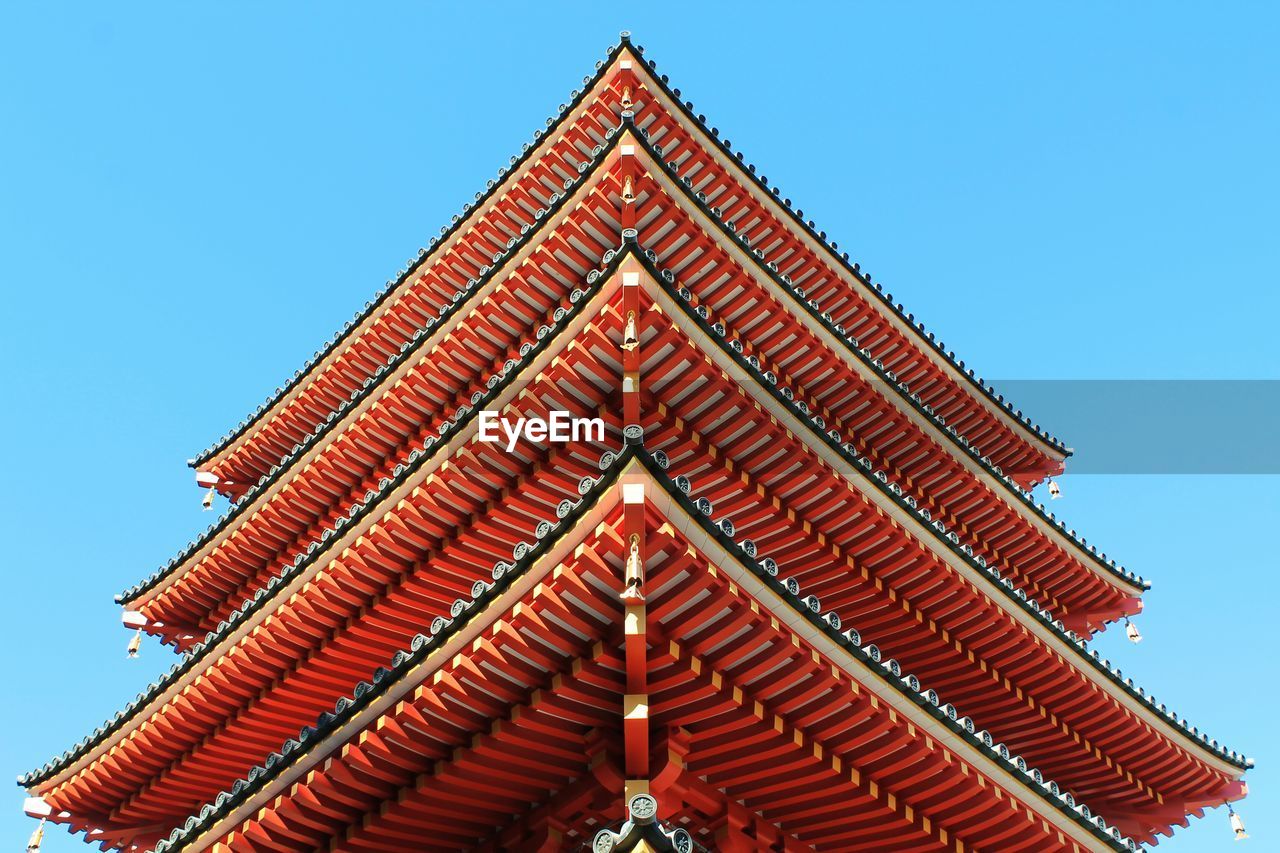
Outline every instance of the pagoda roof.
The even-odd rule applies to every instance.
[[[137,702],[127,710],[132,714],[160,695],[170,684],[174,684],[201,657],[207,654],[235,629],[245,624],[246,616],[263,607],[282,590],[289,588],[288,578],[296,576],[304,564],[310,564],[325,548],[340,540],[334,535],[355,524],[371,507],[380,503],[412,474],[411,468],[425,460],[421,453],[417,459],[411,459],[395,479],[384,484],[366,500],[359,511],[340,519],[329,535],[322,536],[318,544],[305,558],[296,562],[294,569],[269,583],[258,592],[252,600],[246,602],[244,608],[215,632],[211,633],[175,671],[182,669],[176,676],[172,673],[151,691],[144,701]],[[795,410],[794,402],[765,378],[749,361],[725,342],[713,324],[680,298],[677,288],[656,268],[648,255],[629,244],[606,261],[606,268],[603,274],[596,274],[593,280],[598,281],[608,276],[624,258],[633,256],[641,260],[649,269],[655,280],[668,290],[670,303],[701,328],[704,335],[713,340],[720,339],[722,352],[737,361],[739,368],[755,379],[759,387],[769,391],[776,403],[788,406]],[[1004,597],[1041,622],[1046,628],[1056,630],[1065,639],[1071,638],[1054,626],[1046,613],[1020,595],[1005,582],[997,583],[988,571],[985,576],[991,579],[993,589],[999,589]],[[848,466],[869,484],[873,483],[883,496],[892,498],[905,508],[909,508],[899,490],[895,491],[894,484],[866,472],[860,457],[849,458],[855,464]],[[92,749],[91,745],[81,745],[74,758],[69,756],[54,767],[50,766],[27,777],[24,782],[34,784],[49,778]],[[1126,684],[1120,677],[1091,656],[1083,655],[1083,645],[1073,646],[1082,650],[1081,654],[1094,669],[1104,673],[1118,686],[1150,704],[1151,700],[1135,690],[1130,683]],[[969,556],[947,536],[949,532],[930,525],[924,525],[926,530],[957,558]],[[538,356],[558,335],[548,334],[534,342],[524,357],[526,362]],[[806,419],[797,414],[796,420],[804,420],[819,441],[827,441],[829,451],[844,452],[838,443],[833,444],[810,418]],[[495,396],[516,379],[518,371],[510,369],[504,372],[504,378],[489,390]],[[1225,751],[1211,750],[1228,761],[1232,760]],[[576,301],[571,298],[573,306],[581,306],[586,301],[579,297]],[[109,731],[95,738],[94,743],[103,742]],[[1238,766],[1247,766],[1247,762],[1237,758]],[[468,416],[459,414],[458,425]],[[482,408],[486,401],[480,401],[474,408]],[[112,732],[120,726],[114,723],[109,727]],[[977,568],[982,568],[970,558],[970,563]],[[1210,749],[1199,739],[1203,748]],[[571,318],[566,316],[563,321],[568,322]],[[458,433],[455,426],[450,432]]]
[[[512,587],[527,589],[539,579],[524,576],[571,531],[582,529],[576,522],[592,511],[621,478],[641,472],[658,488],[655,502],[666,514],[677,532],[711,560],[712,571],[725,570],[735,584],[754,579],[748,592],[779,615],[775,626],[851,673],[913,723],[933,734],[946,749],[1001,786],[1010,785],[1016,799],[1033,801],[1069,833],[1084,833],[1093,845],[1119,850],[1137,850],[1137,844],[1075,802],[1071,795],[1033,769],[925,685],[900,672],[855,630],[847,629],[833,613],[823,613],[817,599],[777,577],[758,561],[677,484],[663,467],[664,460],[630,444],[603,460],[601,476],[583,488],[584,498],[564,519],[551,521],[554,531],[513,564],[495,566],[495,582],[459,608],[453,620],[438,620],[430,634],[422,634],[349,695],[338,700],[332,713],[323,714],[314,726],[306,727],[228,790],[219,795],[155,846],[156,853],[173,853],[196,844],[204,847],[216,837],[207,833],[252,817],[271,788],[299,778],[299,766],[333,755],[340,740],[348,738],[391,708],[399,695],[392,690],[406,678],[424,679],[433,661],[447,661],[484,629],[482,622],[496,618],[511,607],[500,603]],[[547,569],[560,562],[554,558],[542,562]]]
[[[692,103],[680,100],[679,90],[670,88],[664,78],[656,74],[656,64],[642,59],[642,50],[625,40],[609,49],[610,61],[598,63],[596,73],[584,79],[584,89],[575,92],[569,103],[547,122],[548,130],[537,135],[487,189],[448,226],[372,301],[286,385],[279,389],[256,412],[218,442],[191,461],[195,467],[203,467],[251,432],[263,419],[298,390],[314,372],[377,313],[391,294],[400,292],[436,251],[459,233],[510,180],[522,170],[603,79],[619,57],[630,55],[654,88],[699,135],[702,142],[731,168],[762,201],[801,232],[810,246],[898,324],[902,329],[910,329],[909,337],[947,369],[960,385],[970,388],[996,412],[1052,457],[1063,459],[1071,452],[1060,442],[1029,421],[960,362],[920,324],[855,265],[809,221],[773,188],[712,128],[693,112]]]
[[[771,284],[794,307],[797,317],[823,331],[832,347],[879,378],[878,387],[891,389],[895,397],[933,425],[932,437],[952,445],[957,456],[1005,496],[1004,500],[1049,538],[1109,580],[1138,591],[1150,586],[1141,578],[1109,561],[1058,521],[934,411],[878,360],[805,296],[804,289],[793,285],[761,259],[761,253],[725,222],[682,181],[674,177],[663,184],[664,188],[677,194],[726,240],[739,247],[737,258],[750,273]],[[242,517],[250,517],[281,480],[338,428],[356,414],[359,406],[392,378],[399,367],[420,356],[422,346],[431,341],[482,294],[490,278],[504,272],[509,262],[540,236],[564,204],[582,190],[587,177],[596,170],[589,167],[538,219],[538,224],[510,246],[503,255],[494,257],[494,266],[443,312],[438,320],[425,327],[309,436],[267,474],[223,517],[159,571],[117,596],[117,601],[128,605],[180,574],[187,562],[207,552]],[[672,166],[663,162],[641,130],[627,133],[612,132],[606,144],[593,153],[592,164],[604,162],[623,136],[638,143],[655,175]]]
[[[359,348],[351,392],[302,403],[286,426],[307,428],[282,456],[279,430],[236,470],[262,470],[226,514],[167,566],[116,599],[143,608],[151,628],[210,627],[173,668],[88,738],[18,782],[47,797],[57,817],[106,846],[204,847],[230,832],[252,845],[306,837],[317,828],[285,826],[318,800],[308,786],[321,772],[382,804],[334,838],[336,851],[379,851],[418,814],[444,848],[509,807],[533,809],[539,784],[590,818],[571,834],[616,823],[616,809],[599,809],[599,780],[573,777],[586,743],[545,728],[551,718],[610,732],[622,684],[617,590],[622,482],[644,484],[650,535],[688,550],[704,573],[689,590],[669,571],[651,595],[654,639],[669,664],[653,697],[660,716],[739,714],[721,728],[721,758],[696,771],[699,797],[755,810],[805,842],[878,848],[879,822],[893,823],[903,850],[964,842],[991,849],[1095,848],[1130,850],[1245,789],[1238,777],[1253,761],[1208,739],[1089,649],[1082,635],[1138,608],[1145,581],[1089,548],[1022,489],[1071,452],[993,393],[769,185],[624,38],[534,142],[292,381],[193,464],[215,470],[346,347]],[[481,409],[540,413],[581,370],[596,384],[572,403],[602,415],[618,448],[592,463],[579,448],[502,455],[473,439]],[[466,724],[492,724],[435,756],[437,770],[468,754],[453,794],[379,789],[435,754],[387,749],[390,738],[406,736],[404,691],[425,689],[445,683]],[[542,651],[573,663],[525,718],[501,714],[540,658],[490,658],[478,632],[516,615],[540,624],[528,594],[565,603]],[[645,310],[640,423],[609,406],[622,326],[623,263]],[[672,824],[634,819],[595,838],[620,850],[643,838],[684,851],[699,844],[698,805],[685,804]],[[368,321],[411,289],[452,239],[468,262],[433,280],[411,315],[386,322],[405,339],[359,340]],[[462,248],[489,203],[535,173],[541,193],[523,196],[524,214]],[[600,96],[612,72],[636,63],[649,103],[616,115]],[[386,654],[392,659],[236,782],[246,767]],[[573,249],[546,280],[510,284],[553,241]],[[430,361],[446,378],[407,406],[400,379]],[[549,749],[547,764],[505,765],[499,735]],[[892,749],[911,783],[886,794],[870,766]],[[852,749],[844,735],[878,713],[910,735],[881,733]],[[304,507],[289,495],[315,465],[322,499]],[[547,170],[552,136],[578,154]],[[728,673],[720,649],[728,655],[756,674],[749,684]],[[415,429],[382,429],[398,402]],[[737,729],[779,752],[747,755]],[[501,344],[481,347],[485,322],[503,328]],[[637,167],[644,183],[628,198],[621,177]],[[481,777],[506,780],[514,788],[486,793]],[[775,666],[780,690],[759,685]],[[377,429],[390,439],[362,444]]]

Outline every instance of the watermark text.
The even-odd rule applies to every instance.
[[[513,452],[519,441],[559,443],[590,441],[603,442],[605,433],[605,424],[602,418],[575,417],[571,413],[561,410],[552,410],[547,418],[535,417],[510,419],[501,417],[499,412],[491,410],[480,410],[479,415],[479,440],[488,443],[504,443],[507,453]]]

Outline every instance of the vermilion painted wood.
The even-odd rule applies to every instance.
[[[724,645],[716,633],[650,643],[654,728],[688,738],[683,769],[668,775],[661,791],[671,816],[712,844],[741,798],[748,809],[766,809],[792,850],[816,844],[825,849],[869,850],[900,849],[934,850],[957,839],[982,849],[1033,850],[1071,849],[1035,815],[1016,808],[942,757],[943,745],[909,732],[855,684],[832,670],[738,590],[733,590],[661,517],[653,517],[648,528],[650,583],[669,590],[695,583],[711,609],[725,611],[748,629],[738,643]],[[456,678],[422,686],[412,702],[400,702],[384,731],[350,740],[340,771],[314,774],[222,839],[230,850],[247,837],[285,849],[282,839],[306,848],[330,841],[331,849],[347,851],[418,849],[523,849],[550,825],[560,834],[560,849],[571,847],[617,807],[616,705],[624,688],[625,663],[619,636],[589,644],[573,634],[559,634],[565,653],[551,689],[538,689],[507,707],[492,706]],[[615,592],[623,557],[621,530],[613,534],[609,565],[579,561],[508,619],[501,643],[483,643],[469,660],[491,662],[485,692],[516,642],[520,657],[544,627],[571,621],[580,626],[589,610],[599,633],[617,628],[600,615],[620,615]],[[734,660],[764,654],[782,667],[764,675],[735,667]],[[467,725],[451,715],[447,691],[456,691],[457,704],[482,703],[481,712]],[[740,819],[740,843],[756,844],[759,823]],[[677,613],[665,628],[683,633],[690,621]],[[834,692],[848,706],[842,714],[829,713]],[[832,756],[855,757],[842,771],[833,769]],[[785,683],[787,702],[770,695]],[[531,630],[520,619],[541,616]],[[453,740],[433,746],[446,731]]]
[[[1137,600],[1081,565],[1078,558],[1043,534],[1028,535],[1030,526],[990,486],[980,485],[948,452],[911,425],[877,388],[851,372],[793,316],[704,235],[695,222],[686,218],[681,229],[672,230],[687,235],[686,247],[702,242],[698,257],[726,283],[704,293],[698,276],[683,280],[694,287],[700,301],[746,342],[750,352],[791,386],[833,425],[837,425],[860,450],[883,464],[914,497],[962,532],[970,533],[978,552],[1016,578],[1025,589],[1050,605],[1072,627],[1084,633],[1137,608]],[[305,470],[274,503],[289,502],[289,521],[297,517],[297,498],[305,508],[310,494],[314,521],[282,530],[272,541],[292,540],[293,546],[276,553],[276,568],[312,540],[320,524],[330,522],[401,460],[413,443],[437,428],[439,419],[464,403],[481,385],[480,379],[506,358],[519,335],[508,332],[508,351],[470,369],[451,366],[447,356],[465,346],[461,336],[472,333],[473,314],[440,349],[440,364],[425,364],[383,396],[361,425],[383,421],[388,408],[435,415],[415,428],[397,431],[398,442],[377,445],[384,458],[372,453],[351,457],[351,434],[344,434],[327,452],[342,463],[318,460],[309,479]],[[262,572],[255,571],[238,590],[210,589],[216,609],[201,615],[169,606],[185,588],[228,578],[249,567],[238,544],[271,536],[262,523],[280,515],[270,504],[263,518],[253,519],[170,590],[147,602],[140,609],[154,621],[165,625],[157,633],[180,640],[183,631],[200,637],[257,587]],[[475,320],[486,329],[485,339],[494,340],[497,330],[537,325],[522,317],[499,323],[501,304],[527,305],[534,291],[513,297],[514,286],[506,281],[491,301],[490,321]],[[571,287],[571,283],[543,282],[538,306],[545,317]],[[771,338],[749,321],[739,326],[735,307],[749,301],[777,332]],[[412,400],[417,375],[425,375],[439,388],[449,388],[442,396]],[[829,376],[825,385],[817,380],[815,370],[796,376],[788,371],[798,352]],[[327,494],[307,485],[326,473],[339,478]],[[529,283],[524,271],[538,266],[540,254],[513,275],[510,283]],[[336,490],[347,497],[335,506],[325,497]],[[714,299],[717,292],[734,292],[735,299],[728,303]],[[785,347],[768,346],[785,331]],[[575,262],[590,264],[583,254]],[[823,387],[838,389],[824,396]]]
[[[399,287],[393,306],[383,311],[369,329],[340,351],[327,369],[314,371],[311,382],[242,441],[204,466],[237,485],[253,482],[378,367],[377,350],[390,354],[432,313],[421,300],[437,298],[436,311],[455,289],[440,278],[473,276],[533,219],[532,211],[547,205],[548,196],[576,174],[576,164],[619,123],[623,87],[632,93],[635,120],[706,197],[708,204],[719,206],[779,268],[819,298],[847,328],[866,341],[889,366],[916,387],[925,388],[930,403],[973,440],[989,445],[988,452],[1009,471],[1020,470],[1034,480],[1057,463],[977,403],[973,392],[923,356],[920,342],[898,330],[862,295],[840,278],[827,260],[794,234],[794,223],[781,221],[749,192],[741,178],[715,161],[700,130],[688,130],[660,104],[646,83],[642,64],[634,56],[635,70],[621,69],[620,54],[596,91],[548,148],[524,164],[508,192],[490,200],[473,225],[431,256],[410,287]]]
[[[927,547],[911,542],[858,492],[817,461],[800,440],[763,415],[751,398],[706,362],[674,323],[646,323],[643,351],[666,353],[643,368],[650,389],[660,397],[666,372],[676,368],[685,383],[700,382],[705,391],[668,408],[649,400],[648,440],[696,478],[700,491],[786,570],[895,656],[1055,778],[1070,780],[1081,798],[1099,807],[1150,808],[1155,790],[1166,796],[1195,796],[1218,785],[1190,755],[1169,763],[1167,754],[1184,752],[1115,710],[1113,718],[1098,714],[1098,701],[1078,702],[1079,682],[1066,664],[1031,653],[1035,644],[1000,626],[1002,617],[955,583]],[[275,629],[219,662],[201,693],[201,714],[170,709],[164,738],[143,736],[124,744],[110,763],[52,797],[72,810],[111,809],[119,821],[158,822],[199,804],[245,772],[254,750],[269,751],[448,607],[494,560],[508,557],[512,546],[590,470],[591,463],[554,456],[522,470],[492,446],[474,445],[449,471],[426,482],[411,502],[403,503],[310,592],[278,610]],[[589,334],[602,345],[576,347],[527,397],[550,394],[557,381],[581,385],[580,374],[607,375],[620,369],[595,358],[623,327],[620,309]],[[218,725],[219,734],[166,770],[183,721],[193,736]],[[481,483],[501,492],[476,511],[455,503]],[[256,684],[279,673],[291,673],[270,696],[256,697]],[[118,806],[128,789],[119,787],[128,777],[153,780]],[[531,482],[559,485],[533,508]],[[350,619],[351,608],[362,608],[360,621],[334,636],[334,620]],[[936,622],[947,635],[921,633],[921,622]],[[299,670],[300,649],[323,644]],[[378,595],[390,595],[374,612],[363,603]],[[753,436],[750,445],[734,441],[729,432]],[[1017,700],[997,674],[1025,693]],[[1123,776],[1130,771],[1143,781],[1136,785]],[[981,673],[968,655],[987,665]]]

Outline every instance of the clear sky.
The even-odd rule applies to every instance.
[[[113,595],[162,564],[209,522],[185,461],[246,415],[364,303],[552,115],[623,27],[760,169],[984,377],[1014,379],[1280,379],[1275,337],[1280,261],[1280,14],[1271,3],[951,4],[900,6],[655,3],[570,5],[252,4],[4,4],[0,17],[0,277],[3,287],[0,529],[8,605],[0,632],[7,700],[0,704],[0,767],[19,774],[74,744],[172,663],[171,654],[151,643],[130,663]],[[1053,510],[1129,567],[1153,580],[1136,647],[1112,630],[1098,645],[1144,687],[1214,736],[1258,759],[1243,811],[1257,850],[1280,849],[1276,722],[1277,476],[1068,475]],[[1185,853],[1235,848],[1221,808],[1160,846]],[[15,850],[31,831],[16,785],[0,809],[0,846]],[[1225,416],[1204,418],[1195,442],[1233,442],[1244,428]],[[1082,467],[1095,452],[1029,403],[1028,411],[1075,447]],[[1155,413],[1115,428],[1163,433],[1167,418]],[[46,851],[87,849],[54,829]]]

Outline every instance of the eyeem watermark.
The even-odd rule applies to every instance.
[[[512,452],[521,439],[533,442],[565,443],[583,441],[603,442],[605,433],[605,425],[602,418],[573,417],[568,411],[551,410],[549,418],[534,417],[511,420],[500,416],[499,412],[491,410],[480,410],[479,415],[479,440],[488,443],[505,443],[506,452]]]

